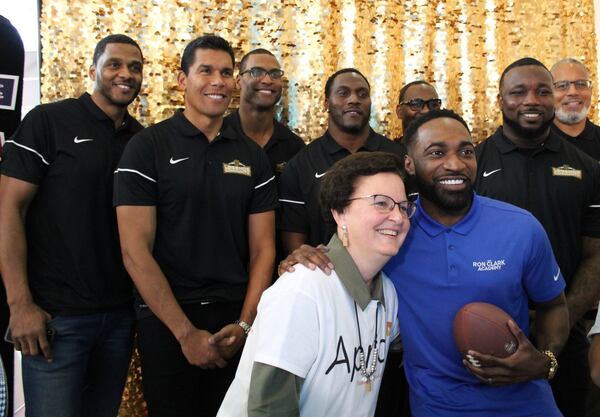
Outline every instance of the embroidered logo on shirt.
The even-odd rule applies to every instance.
[[[552,175],[554,176],[573,177],[581,180],[582,178],[582,171],[571,167],[565,164],[559,167],[552,167]]]
[[[502,170],[501,168],[499,169],[493,170],[489,172],[485,171],[483,172],[483,176],[484,178],[488,177],[493,174]]]
[[[173,157],[171,157],[169,162],[173,165],[186,160],[190,159],[190,157],[186,157],[178,159],[173,159]]]
[[[285,161],[275,165],[277,166],[275,168],[276,172],[283,172],[284,169],[287,162]]]
[[[247,176],[251,176],[251,167],[245,165],[238,160],[235,160],[229,163],[223,163],[223,172],[226,174],[235,174]]]
[[[92,141],[95,140],[90,138],[84,139],[78,139],[78,137],[77,135],[74,139],[74,143],[80,143],[85,142]]]
[[[472,264],[473,268],[479,271],[494,271],[501,270],[506,264],[505,258],[493,261],[492,260],[478,261],[474,261]]]
[[[560,276],[560,269],[559,269],[556,274],[556,275],[553,276],[554,281],[558,281],[558,280]]]
[[[325,174],[326,176],[327,170],[326,172],[320,173],[315,173],[315,178],[318,178],[316,179],[323,177]]]

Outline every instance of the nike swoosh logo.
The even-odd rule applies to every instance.
[[[80,143],[89,141],[93,141],[95,139],[78,139],[78,137],[77,135],[74,139],[74,143]]]
[[[553,277],[554,281],[557,281],[559,279],[560,275],[560,269],[556,272],[558,273],[554,276]]]
[[[174,160],[171,156],[169,163],[170,161],[170,164],[176,164],[183,161],[190,159],[190,157],[180,158],[182,159],[178,159]]]
[[[485,178],[497,172],[503,170],[501,169],[497,169],[489,172],[485,171],[484,170],[483,177]]]
[[[326,175],[327,172],[324,172],[320,174],[319,173],[315,173],[315,178],[318,178],[316,179],[323,177],[325,175]]]

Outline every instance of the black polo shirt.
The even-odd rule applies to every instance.
[[[305,147],[305,142],[297,135],[284,125],[276,120],[274,120],[274,130],[272,135],[266,144],[263,148],[267,155],[272,169],[278,179],[288,161],[297,153]],[[253,140],[247,136],[243,130],[238,110],[234,110],[224,119],[235,129],[238,134],[250,140]]]
[[[238,302],[244,300],[248,279],[249,250],[248,243],[248,215],[273,210],[277,207],[276,185],[266,155],[257,144],[238,135],[232,127],[224,123],[219,135],[210,143],[206,136],[185,118],[182,111],[178,111],[172,117],[144,130],[133,138],[125,150],[116,172],[114,205],[156,206],[156,231],[153,254],[166,277],[178,301],[183,304],[206,301]]]
[[[333,164],[346,156],[351,155],[349,151],[338,144],[327,131],[325,135],[313,141],[297,154],[287,165],[282,174],[280,182],[280,199],[282,215],[279,227],[282,231],[301,233],[307,235],[307,243],[314,246],[323,243],[327,243],[335,231],[332,227],[327,227],[323,219],[319,201],[320,183],[322,178]],[[393,142],[383,136],[376,133],[371,129],[369,136],[365,144],[359,151],[378,151],[394,153],[404,158],[405,153],[400,143]]]
[[[113,172],[127,142],[134,133],[143,128],[136,120],[127,115],[122,127],[115,130],[113,121],[94,104],[90,95],[84,94],[78,99],[70,99],[38,106],[29,112],[15,133],[5,145],[5,152],[1,167],[2,174],[35,184],[39,187],[27,213],[26,224],[27,246],[27,263],[29,286],[36,303],[53,314],[75,314],[99,311],[128,305],[131,301],[131,281],[123,267],[119,245],[115,214],[112,204]]]
[[[582,236],[600,238],[600,164],[552,132],[542,146],[532,151],[518,148],[502,134],[500,127],[492,136],[476,147],[478,166],[476,190],[479,194],[498,199],[516,205],[529,211],[542,223],[549,237],[556,257],[568,287],[580,262],[582,245]]]
[[[594,124],[588,119],[586,119],[586,124],[584,130],[576,137],[571,136],[564,132],[554,124],[552,124],[552,129],[564,139],[571,143],[590,156],[600,162],[600,126]]]

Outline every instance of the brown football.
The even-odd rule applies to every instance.
[[[456,345],[461,354],[465,356],[468,350],[472,350],[502,358],[508,357],[516,351],[518,346],[518,341],[508,327],[508,321],[512,319],[505,311],[494,305],[488,303],[478,302],[473,302],[462,307],[455,316],[453,326],[453,332]]]

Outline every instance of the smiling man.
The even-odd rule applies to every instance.
[[[109,35],[97,43],[89,73],[93,86],[92,94],[38,106],[27,115],[16,132],[6,143],[0,185],[0,266],[10,309],[10,328],[16,349],[22,352],[23,382],[27,416],[77,415],[114,417],[117,413],[131,355],[133,315],[131,309],[131,283],[121,260],[115,215],[111,205],[114,169],[125,146],[133,134],[143,127],[127,113],[127,107],[138,95],[142,81],[143,58],[138,43],[124,35]]]
[[[555,63],[551,70],[554,82],[555,116],[553,130],[565,139],[595,159],[600,161],[600,127],[591,122],[588,117],[591,105],[592,83],[588,69],[579,61],[572,58],[566,58]]]
[[[500,80],[499,102],[503,116],[503,125],[489,138],[477,147],[478,167],[476,189],[478,193],[514,204],[531,212],[545,228],[565,280],[571,331],[570,338],[558,360],[560,367],[552,384],[557,404],[566,417],[585,416],[586,391],[589,379],[587,356],[588,344],[582,319],[586,312],[595,308],[600,297],[600,189],[600,164],[551,130],[554,113],[553,78],[543,64],[532,58],[523,58],[509,65],[504,71]]]
[[[137,289],[138,340],[142,367],[144,395],[151,416],[214,416],[234,375],[241,347],[256,315],[256,307],[261,294],[270,282],[274,258],[274,210],[277,205],[275,181],[266,156],[259,146],[239,134],[222,120],[235,87],[233,50],[227,41],[215,35],[205,35],[190,42],[183,52],[178,80],[180,89],[184,91],[185,108],[169,118],[136,135],[126,149],[116,171],[114,202],[116,206],[124,261]]]
[[[322,217],[318,199],[321,179],[333,164],[346,156],[359,151],[381,151],[394,153],[404,158],[404,153],[400,145],[373,131],[369,125],[371,110],[370,85],[364,75],[354,68],[345,68],[336,72],[327,79],[325,87],[326,102],[328,114],[328,128],[323,136],[313,141],[290,161],[281,176],[280,197],[282,216],[279,227],[282,231],[284,250],[289,253],[304,243],[315,245],[329,241],[334,231],[327,227]]]

